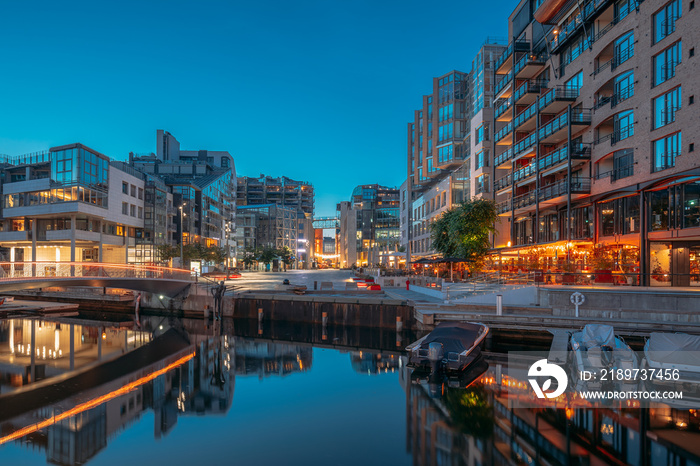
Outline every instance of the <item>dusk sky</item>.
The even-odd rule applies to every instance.
[[[421,96],[431,91],[431,78],[455,69],[469,71],[473,57],[487,36],[507,36],[507,17],[517,4],[516,0],[492,0],[488,2],[344,1],[256,2],[165,1],[153,2],[4,2],[0,22],[3,74],[0,89],[0,154],[18,155],[78,141],[115,159],[126,159],[129,152],[155,152],[156,129],[165,129],[177,137],[184,149],[228,150],[234,157],[238,176],[283,175],[313,183],[316,189],[316,216],[334,216],[336,202],[348,200],[354,186],[373,182],[398,187],[405,178],[406,125],[421,102]]]

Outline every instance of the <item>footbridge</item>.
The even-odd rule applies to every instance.
[[[178,296],[197,280],[189,270],[165,267],[93,262],[0,262],[0,293],[19,290],[52,287],[66,287],[77,286],[117,288],[161,294],[170,297]]]

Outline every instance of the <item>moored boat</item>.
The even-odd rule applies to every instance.
[[[489,329],[486,325],[478,323],[442,323],[427,335],[413,343],[406,348],[409,353],[409,365],[432,370],[451,370],[456,371],[463,370],[476,360],[481,353]]]

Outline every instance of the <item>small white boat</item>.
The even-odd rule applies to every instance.
[[[465,369],[480,355],[490,328],[485,325],[478,323],[440,323],[432,332],[408,346],[405,350],[409,352],[409,366],[420,367],[433,370],[443,369],[457,371]]]
[[[661,333],[657,332],[651,334],[649,339],[645,343],[644,349],[645,359],[648,367],[655,369],[676,369],[683,373],[700,377],[700,336],[691,335],[683,333]]]
[[[581,331],[572,333],[570,340],[570,346],[573,353],[573,368],[578,374],[585,372],[592,375],[592,380],[601,380],[602,372],[621,369],[639,369],[639,363],[635,354],[622,338],[614,334],[614,330],[612,326],[601,324],[588,324]]]

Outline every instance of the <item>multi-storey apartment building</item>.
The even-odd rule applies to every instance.
[[[236,176],[233,158],[227,151],[191,150],[181,150],[179,142],[174,136],[164,130],[157,130],[156,153],[140,154],[129,153],[129,165],[145,175],[150,204],[160,206],[160,211],[154,213],[156,219],[147,219],[149,226],[146,233],[153,236],[149,243],[154,244],[159,242],[162,234],[165,234],[166,240],[172,244],[199,242],[209,246],[230,247],[229,257],[235,257],[235,210]],[[173,216],[174,222],[166,222],[163,228],[162,221],[162,210]],[[163,199],[163,187],[172,193],[171,199]]]
[[[340,224],[339,243],[340,267],[361,266],[372,266],[379,263],[398,266],[398,258],[395,254],[398,250],[400,242],[400,219],[399,212],[400,206],[399,189],[374,184],[357,186],[353,191],[350,202],[342,202],[337,205],[338,216]]]
[[[556,266],[564,258],[580,270],[588,269],[593,256],[605,253],[619,272],[638,274],[638,283],[656,285],[700,285],[700,174],[694,144],[698,114],[694,96],[698,86],[695,50],[699,35],[693,25],[697,15],[693,2],[672,1],[598,0],[575,2],[548,0],[534,2],[522,1],[509,20],[511,43],[496,63],[495,147],[493,168],[494,188],[498,209],[507,226],[495,240],[502,258],[538,254],[541,267]]]
[[[14,262],[31,261],[51,261],[106,262],[125,263],[136,257],[137,242],[142,238],[144,226],[144,192],[145,184],[143,176],[100,153],[81,144],[70,144],[30,155],[4,158],[0,175],[3,202],[0,238],[0,245],[5,251],[3,259]],[[53,273],[47,269],[36,273]]]
[[[407,256],[413,260],[434,255],[429,225],[445,211],[454,205],[472,197],[480,197],[490,192],[489,176],[492,139],[493,64],[505,47],[490,38],[480,49],[472,62],[472,70],[468,73],[454,71],[433,80],[433,93],[423,97],[423,108],[414,112],[415,120],[408,125],[408,178],[402,189],[402,223],[402,243],[407,251]]]
[[[306,218],[313,218],[314,210],[314,190],[313,185],[307,182],[298,181],[285,177],[279,177],[275,178],[261,174],[259,177],[239,177],[237,188],[237,205],[242,206],[248,205],[277,204],[295,208],[302,211]]]

